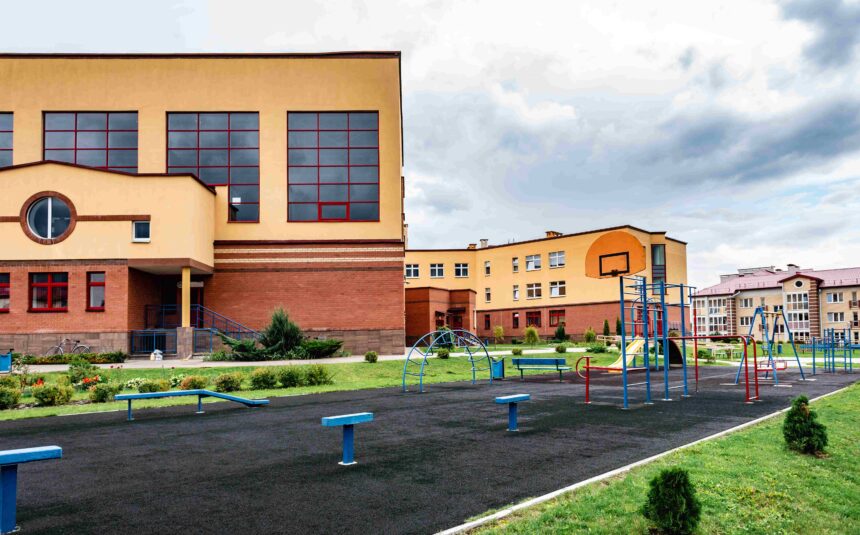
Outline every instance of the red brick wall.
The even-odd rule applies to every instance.
[[[406,290],[406,338],[407,344],[413,343],[422,336],[436,329],[435,317],[437,312],[445,314],[451,309],[462,309],[463,329],[474,332],[473,322],[475,306],[475,292],[470,290],[456,290],[450,291],[445,289],[426,287],[410,288]]]
[[[145,318],[144,313],[146,305],[157,305],[161,304],[162,296],[162,288],[163,280],[157,276],[131,268],[128,271],[128,307],[127,311],[128,317],[128,330],[139,330],[145,328]]]

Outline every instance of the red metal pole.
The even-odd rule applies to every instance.
[[[757,346],[753,338],[753,346],[754,368],[755,372],[754,376],[756,400],[759,400],[759,384],[758,377],[757,354]]]
[[[698,357],[698,344],[697,321],[697,317],[695,305],[694,301],[693,312],[693,316],[694,354],[695,381],[696,385],[696,391],[698,391],[699,378]]]
[[[589,388],[590,380],[590,357],[586,357],[586,368],[585,391],[585,403],[590,404],[589,392],[590,386]]]
[[[749,378],[748,353],[748,341],[744,339],[744,355],[745,377],[746,403],[751,403],[749,389]]]

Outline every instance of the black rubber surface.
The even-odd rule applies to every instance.
[[[459,524],[466,518],[533,496],[540,495],[786,407],[791,397],[804,393],[815,397],[853,382],[859,375],[819,374],[813,382],[799,383],[795,374],[780,375],[790,387],[761,386],[762,401],[749,406],[743,403],[743,386],[726,386],[734,377],[728,368],[705,368],[696,394],[690,377],[691,398],[680,399],[681,390],[672,390],[673,402],[662,402],[662,374],[654,375],[654,405],[643,406],[644,386],[631,387],[631,410],[621,410],[620,376],[594,377],[592,406],[583,405],[584,384],[577,378],[561,384],[550,375],[521,382],[517,379],[494,383],[429,385],[424,395],[389,389],[274,398],[270,406],[252,409],[231,403],[206,404],[206,415],[195,415],[193,405],[135,411],[136,422],[125,422],[125,412],[50,418],[0,423],[0,450],[56,444],[64,448],[64,459],[23,465],[19,469],[19,523],[25,533],[430,533]],[[377,420],[356,426],[356,466],[340,467],[341,430],[321,427],[321,417],[362,411],[374,411]],[[530,392],[533,400],[520,406],[520,433],[506,433],[506,406],[493,404],[494,396]],[[680,371],[672,370],[672,381],[680,379]],[[631,383],[645,378],[631,374]]]

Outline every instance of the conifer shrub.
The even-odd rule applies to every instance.
[[[378,360],[378,356],[377,352],[373,351],[369,351],[365,353],[364,358],[366,362],[371,363],[376,363]]]
[[[554,339],[560,342],[565,342],[568,338],[565,328],[563,324],[559,324],[555,331],[554,335]]]
[[[605,337],[610,335],[610,328],[609,323],[607,319],[605,319],[603,325],[603,329],[602,333]]]
[[[524,331],[524,343],[530,345],[535,345],[540,343],[540,337],[536,327],[531,325],[526,327]]]
[[[806,396],[802,395],[794,399],[791,408],[786,415],[783,425],[783,434],[788,447],[793,450],[806,454],[815,454],[823,452],[828,443],[828,439],[825,426],[817,421],[817,414],[809,408],[809,401]]]
[[[701,505],[696,496],[694,487],[686,470],[677,467],[663,470],[649,482],[650,487],[646,503],[642,507],[641,512],[659,531],[668,535],[685,535],[693,533],[700,520],[701,512]]]
[[[447,359],[450,357],[450,353],[449,349],[445,348],[442,348],[437,350],[436,354],[437,358],[442,359]]]

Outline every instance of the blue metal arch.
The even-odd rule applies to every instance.
[[[465,349],[468,358],[471,365],[472,377],[472,384],[477,384],[477,371],[490,370],[490,375],[489,379],[491,384],[493,379],[492,366],[495,361],[489,354],[482,340],[471,332],[464,330],[444,330],[431,331],[418,339],[408,352],[404,366],[402,382],[402,391],[407,393],[407,376],[417,376],[419,383],[419,392],[423,392],[423,379],[428,357],[433,354],[433,348],[451,345],[451,346]],[[484,360],[488,363],[486,368],[480,368],[476,365]],[[422,351],[421,347],[427,348]]]

